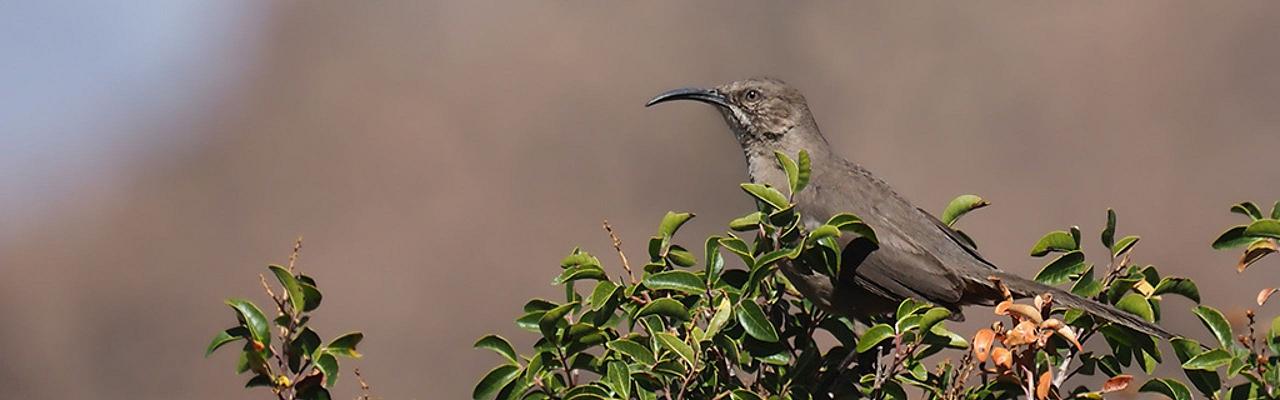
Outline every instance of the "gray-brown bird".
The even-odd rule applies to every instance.
[[[878,244],[850,235],[842,236],[843,255],[842,277],[832,278],[795,263],[784,263],[780,270],[808,299],[826,311],[861,319],[871,315],[891,313],[904,298],[922,300],[952,309],[958,316],[963,305],[993,305],[1004,297],[990,277],[999,278],[1017,298],[1051,292],[1055,303],[1087,311],[1097,317],[1163,338],[1171,337],[1171,333],[1134,315],[1074,294],[999,270],[930,213],[916,207],[867,170],[835,154],[820,131],[801,92],[777,79],[759,78],[729,83],[712,89],[688,88],[668,91],[652,99],[646,106],[674,100],[693,100],[713,105],[719,110],[744,152],[751,181],[786,188],[788,179],[775,158],[775,150],[791,156],[807,150],[813,165],[809,186],[794,197],[804,226],[813,229],[837,213],[850,212],[862,218],[876,233]]]

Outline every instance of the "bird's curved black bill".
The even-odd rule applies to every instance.
[[[725,96],[716,90],[697,88],[682,88],[668,91],[658,95],[646,103],[646,107],[669,101],[680,100],[692,100],[725,107],[730,107],[728,100]]]

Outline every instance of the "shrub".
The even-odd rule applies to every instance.
[[[206,351],[206,357],[227,344],[243,342],[236,367],[236,373],[253,372],[245,387],[267,387],[280,399],[317,400],[330,399],[329,389],[337,382],[339,371],[338,357],[358,358],[362,355],[355,349],[364,336],[360,331],[341,335],[325,343],[317,332],[309,326],[313,315],[320,305],[323,296],[315,280],[294,269],[301,245],[300,238],[295,244],[287,266],[271,265],[266,267],[281,285],[274,290],[264,275],[259,275],[262,287],[271,300],[277,317],[270,321],[260,308],[250,300],[233,298],[225,301],[234,311],[238,324],[216,334]]]
[[[561,271],[552,283],[564,287],[564,300],[531,299],[515,324],[540,336],[528,355],[520,355],[507,340],[494,334],[481,337],[474,346],[497,351],[503,362],[482,377],[473,392],[474,399],[722,399],[907,398],[908,387],[922,392],[925,398],[965,399],[1028,398],[1096,398],[1131,386],[1133,368],[1151,375],[1165,359],[1156,338],[1055,305],[1048,294],[1017,302],[1010,298],[995,307],[992,324],[968,336],[947,329],[948,309],[909,299],[902,302],[894,315],[877,318],[863,330],[847,318],[819,310],[775,271],[778,264],[801,258],[826,267],[825,274],[839,274],[840,252],[834,239],[841,235],[857,235],[875,241],[874,228],[852,214],[839,214],[812,231],[803,230],[791,196],[766,185],[742,184],[743,191],[755,200],[758,209],[729,222],[727,233],[705,239],[701,259],[675,239],[678,231],[694,214],[671,212],[662,218],[656,234],[648,240],[648,262],[634,270],[606,221],[624,276],[613,280],[600,259],[578,248],[561,261]],[[1161,319],[1163,299],[1173,294],[1200,303],[1197,285],[1186,277],[1162,276],[1156,267],[1132,260],[1139,236],[1117,237],[1115,212],[1107,209],[1107,223],[1099,238],[1108,251],[1095,266],[1081,250],[1082,233],[1078,227],[1047,233],[1032,246],[1032,257],[1054,256],[1034,279],[1113,306],[1155,323]],[[1280,395],[1280,317],[1265,334],[1256,332],[1251,310],[1247,334],[1235,335],[1221,312],[1203,304],[1192,310],[1217,340],[1209,345],[1179,337],[1169,342],[1185,377],[1151,378],[1138,389],[1178,399],[1191,399],[1192,389],[1210,398],[1269,398]],[[1239,270],[1275,251],[1280,232],[1280,203],[1266,218],[1252,202],[1232,207],[1253,221],[1230,229],[1212,245],[1218,249],[1245,247]],[[804,189],[809,175],[808,156],[802,153],[795,159],[778,153],[779,163],[788,174],[790,194]],[[957,197],[940,215],[951,227],[966,213],[989,204],[975,195]],[[1070,378],[1100,374],[1109,378],[1098,388],[1069,387]],[[836,339],[824,347],[813,338],[820,329]],[[1085,345],[1101,337],[1106,351],[1087,351]],[[1265,289],[1258,295],[1259,306],[1277,289]],[[739,260],[742,268],[729,268],[726,257]]]
[[[1176,360],[1184,376],[1148,378],[1138,389],[1180,400],[1193,398],[1193,391],[1212,399],[1277,398],[1280,394],[1280,316],[1259,333],[1254,310],[1247,310],[1247,331],[1236,334],[1221,312],[1203,304],[1191,309],[1216,340],[1205,345],[1181,336],[1168,341],[1174,357],[1163,355],[1157,338],[1094,318],[1078,310],[1057,307],[1049,293],[1018,301],[1009,297],[995,306],[991,324],[968,336],[948,330],[949,309],[910,299],[901,302],[893,315],[877,317],[864,326],[816,308],[774,269],[798,258],[832,276],[840,274],[841,252],[835,238],[851,234],[875,242],[875,229],[853,214],[839,214],[813,230],[803,229],[792,196],[806,187],[810,168],[806,153],[794,159],[780,153],[777,160],[789,176],[788,195],[771,186],[742,184],[758,208],[728,223],[729,232],[703,240],[701,260],[674,238],[693,213],[668,212],[647,244],[648,261],[634,270],[607,221],[605,225],[622,269],[611,279],[601,259],[577,248],[562,260],[553,284],[564,287],[564,301],[533,299],[525,303],[516,325],[540,336],[528,355],[521,355],[509,341],[498,335],[484,335],[473,346],[497,352],[502,362],[483,376],[473,390],[474,399],[745,399],[908,398],[908,389],[930,399],[1093,398],[1131,387],[1133,369],[1151,375],[1159,364]],[[364,335],[353,331],[325,343],[309,322],[323,299],[315,280],[295,269],[300,240],[286,266],[267,266],[280,286],[272,288],[263,274],[259,279],[276,312],[272,321],[249,299],[228,299],[238,324],[216,334],[205,356],[230,343],[241,343],[236,373],[253,372],[245,387],[267,387],[278,399],[327,399],[338,377],[338,357],[359,357],[356,347]],[[1199,289],[1190,278],[1161,275],[1156,267],[1132,260],[1139,236],[1117,236],[1117,213],[1108,209],[1100,241],[1108,251],[1091,263],[1081,249],[1082,232],[1075,226],[1045,234],[1031,247],[1031,257],[1052,257],[1034,279],[1113,306],[1154,323],[1160,321],[1165,297],[1180,296],[1200,304]],[[1280,201],[1266,215],[1252,202],[1233,205],[1231,211],[1249,217],[1248,223],[1229,228],[1212,243],[1214,249],[1244,249],[1236,270],[1240,272],[1276,250],[1280,232]],[[942,212],[941,221],[952,228],[964,215],[989,204],[977,195],[958,196]],[[1100,375],[1108,378],[1097,388],[1067,384],[1072,377]],[[1261,307],[1280,287],[1260,290],[1256,302]],[[828,345],[814,339],[820,329],[835,339]],[[1099,338],[1105,346],[1085,346]],[[974,242],[957,229],[962,240]]]

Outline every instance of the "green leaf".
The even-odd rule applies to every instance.
[[[618,398],[626,399],[630,397],[631,378],[628,368],[625,363],[616,360],[607,362],[606,376],[603,382],[608,386],[616,393]]]
[[[730,229],[737,231],[748,231],[758,229],[764,215],[761,211],[756,211],[741,217],[736,218],[729,223]]]
[[[875,347],[882,342],[891,338],[895,335],[893,328],[885,324],[878,324],[866,330],[859,339],[855,351],[858,353],[864,353]]]
[[[318,376],[314,378],[305,378],[297,384],[299,388],[296,399],[299,400],[332,400],[332,396],[329,390],[318,384],[304,383],[312,379],[319,381]]]
[[[1158,378],[1147,381],[1139,390],[1139,392],[1154,393],[1158,393],[1175,400],[1192,400],[1193,398],[1188,388],[1183,384],[1175,379],[1167,378]]]
[[[670,238],[675,234],[678,229],[695,215],[691,213],[677,213],[669,211],[663,218],[660,224],[659,231],[659,235]]]
[[[1236,352],[1230,362],[1227,369],[1228,379],[1235,378],[1247,365],[1245,360],[1250,358],[1248,350],[1241,348],[1235,348]]]
[[[576,305],[575,303],[566,303],[550,310],[544,313],[539,319],[538,324],[539,330],[545,338],[554,343],[558,341],[557,333],[560,323],[564,321],[564,316],[568,314]]]
[[[1230,363],[1232,358],[1231,354],[1221,349],[1215,349],[1199,354],[1182,364],[1182,369],[1213,371]]]
[[[810,181],[812,168],[811,167],[811,161],[809,153],[802,149],[798,154],[798,178],[792,193],[801,191],[807,186]],[[1280,215],[1273,218],[1280,219]],[[1279,202],[1277,207],[1280,207],[1280,203]]]
[[[652,315],[658,315],[672,318],[683,321],[689,320],[690,316],[686,307],[678,301],[670,298],[659,298],[641,308],[637,314],[637,318]]]
[[[1113,209],[1107,208],[1107,220],[1105,229],[1101,232],[1101,240],[1103,245],[1109,249],[1113,247],[1114,243],[1114,237],[1116,225],[1116,214]]]
[[[1073,285],[1070,291],[1072,293],[1085,298],[1092,298],[1096,296],[1104,290],[1102,283],[1094,278],[1093,272],[1094,268],[1090,264]]]
[[[1140,238],[1137,236],[1127,236],[1117,241],[1112,247],[1111,250],[1113,256],[1118,258],[1129,251],[1137,243]]]
[[[712,318],[708,321],[706,330],[704,335],[708,338],[712,337],[722,329],[727,323],[732,314],[732,305],[727,296],[720,301]]]
[[[243,299],[229,299],[225,302],[236,311],[240,319],[248,329],[253,340],[263,344],[265,346],[269,346],[271,342],[270,327],[270,321],[264,316],[262,312],[253,302]]]
[[[741,239],[734,237],[727,237],[719,240],[720,245],[731,252],[737,254],[743,261],[749,265],[754,264],[754,258],[748,245]]]
[[[944,345],[950,348],[961,349],[969,349],[969,342],[963,337],[945,328],[945,322],[939,322],[930,329],[930,333],[939,337],[946,339]]]
[[[705,247],[705,265],[704,276],[709,284],[714,285],[724,268],[724,259],[719,250],[721,237],[717,236],[711,236],[706,240]]]
[[[268,267],[273,273],[281,284],[284,289],[294,313],[299,315],[305,308],[306,304],[304,291],[301,285],[295,276],[282,266],[276,265],[269,265]]]
[[[304,312],[309,312],[318,308],[322,300],[322,294],[316,286],[303,282],[301,285],[304,295],[305,303],[303,309]]]
[[[887,400],[907,400],[908,397],[901,385],[897,381],[891,380],[886,380],[883,384],[879,391],[884,395],[883,398]]]
[[[607,279],[599,282],[592,292],[589,300],[591,305],[591,310],[596,311],[600,309],[612,299],[616,297],[618,292],[623,289]]]
[[[250,363],[251,361],[249,359],[251,355],[256,355],[258,360],[263,360],[262,356],[256,352],[250,351],[241,351],[238,357],[237,362],[236,368],[235,370],[237,374],[241,374],[251,369]]]
[[[765,400],[763,397],[753,392],[743,389],[734,389],[730,394],[730,400]]]
[[[1278,316],[1272,320],[1270,328],[1268,334],[1268,341],[1270,345],[1274,352],[1280,353],[1280,316]]]
[[[643,280],[645,286],[654,290],[673,290],[690,294],[697,294],[706,291],[706,285],[703,279],[692,273],[686,271],[676,270],[671,270],[646,276]]]
[[[899,320],[894,324],[894,328],[895,332],[906,332],[909,330],[913,329],[919,325],[922,316],[918,315],[912,315],[905,318]]]
[[[1221,386],[1221,379],[1219,374],[1215,371],[1189,370],[1184,370],[1184,374],[1188,377],[1189,381],[1206,397],[1214,397],[1214,393],[1218,391]],[[1190,360],[1191,358],[1204,352],[1200,344],[1196,341],[1179,337],[1171,340],[1170,342],[1180,363],[1184,363]]]
[[[362,357],[356,348],[359,343],[363,338],[362,332],[352,332],[343,335],[333,340],[326,347],[326,352],[342,356],[357,358]]]
[[[841,233],[838,227],[830,225],[822,225],[811,231],[806,239],[806,245],[812,245],[818,241],[825,238],[838,238]]]
[[[610,342],[606,344],[608,348],[628,356],[632,359],[643,364],[651,366],[656,364],[656,359],[653,353],[647,347],[629,339],[621,338]]]
[[[1035,281],[1049,285],[1056,285],[1070,281],[1074,277],[1084,273],[1090,269],[1090,265],[1085,262],[1085,257],[1083,253],[1077,250],[1072,250],[1062,255],[1047,265],[1038,273],[1034,279]]]
[[[914,300],[910,298],[905,298],[899,305],[895,313],[895,319],[900,321],[909,316],[913,315],[920,310],[930,307],[930,304]]]
[[[1043,236],[1032,248],[1030,255],[1034,257],[1041,257],[1051,252],[1066,252],[1078,250],[1078,243],[1069,232],[1058,230],[1060,231],[1053,231]]]
[[[1245,232],[1248,226],[1244,225],[1239,225],[1231,228],[1224,232],[1212,243],[1212,248],[1220,250],[1245,246],[1261,239],[1251,236],[1246,236]]]
[[[520,368],[516,366],[507,364],[495,368],[487,373],[475,387],[472,394],[474,400],[482,400],[494,397],[499,391],[517,378],[520,374]]]
[[[788,258],[796,253],[794,248],[786,248],[784,247],[770,252],[760,256],[756,261],[753,267],[753,270],[757,268],[766,267],[783,259]]]
[[[1266,398],[1261,392],[1263,390],[1262,386],[1251,382],[1246,382],[1229,388],[1224,395],[1220,397],[1221,399],[1240,400]]]
[[[1233,335],[1232,328],[1223,315],[1217,310],[1208,306],[1200,305],[1192,311],[1199,317],[1201,321],[1214,335],[1218,339],[1219,343],[1222,348],[1228,348],[1232,345]]]
[[[336,382],[339,372],[339,367],[338,362],[335,356],[326,352],[319,355],[314,361],[314,366],[323,373],[326,379],[325,386],[332,387]],[[513,366],[507,365],[507,366],[515,368]]]
[[[838,228],[842,231],[854,232],[860,236],[878,244],[878,240],[872,228],[864,222],[862,219],[855,215],[847,213],[840,213],[831,217],[826,224],[834,226]]]
[[[300,333],[289,343],[289,356],[288,363],[291,371],[298,372],[301,367],[303,356],[314,358],[316,357],[316,350],[320,348],[321,344],[321,340],[316,332],[309,327],[304,327]]]
[[[677,266],[684,267],[689,267],[696,264],[697,260],[692,253],[680,246],[676,245],[671,245],[668,251],[667,259]]]
[[[546,299],[534,298],[525,303],[522,310],[527,313],[538,312],[545,312],[558,306],[559,305]]]
[[[226,344],[237,340],[248,339],[250,336],[248,329],[242,326],[236,326],[225,330],[218,333],[208,346],[205,355],[206,358],[217,349]]]
[[[1276,239],[1280,239],[1280,220],[1270,219],[1262,219],[1253,222],[1245,229],[1244,236],[1266,237]]]
[[[941,221],[950,228],[964,215],[974,210],[990,205],[990,203],[978,196],[970,194],[955,197],[944,210],[941,216]]]
[[[1156,286],[1152,294],[1154,296],[1156,296],[1168,293],[1177,294],[1192,300],[1199,304],[1200,298],[1197,286],[1191,279],[1179,277],[1163,277]]]
[[[568,282],[584,279],[607,280],[607,274],[600,265],[594,264],[586,264],[582,265],[575,265],[566,269],[551,282],[555,285],[559,285]]]
[[[580,249],[576,248],[561,261],[561,267],[567,269],[575,266],[586,265],[592,265],[599,266],[600,262],[599,259]]]
[[[658,236],[652,236],[648,243],[648,253],[650,256],[650,260],[656,262],[662,259],[666,252],[671,239],[670,237]]]
[[[1263,218],[1261,211],[1253,202],[1247,202],[1247,201],[1231,206],[1231,212],[1232,212],[1247,216],[1254,220],[1259,220]]]
[[[245,384],[245,388],[260,387],[274,387],[275,385],[270,376],[266,375],[257,375],[253,377]]]
[[[798,191],[799,169],[797,163],[785,154],[779,151],[775,151],[775,156],[777,159],[779,165],[784,171],[788,179],[789,189],[792,194]]]
[[[1146,297],[1137,293],[1128,293],[1121,298],[1119,302],[1116,303],[1116,307],[1121,310],[1134,314],[1149,322],[1155,322],[1154,312]]]
[[[567,400],[608,400],[610,395],[602,388],[598,386],[586,385],[579,385],[570,388],[565,392],[564,399]]]
[[[473,348],[483,348],[493,350],[505,358],[513,363],[518,363],[518,357],[516,351],[509,341],[498,335],[491,334],[483,337],[474,343]]]
[[[656,332],[652,335],[661,345],[677,354],[684,362],[690,366],[696,365],[696,355],[691,347],[676,336],[662,332]]]
[[[571,355],[604,343],[608,340],[603,331],[593,325],[585,323],[575,323],[567,328],[563,336],[562,342],[568,344],[566,351],[567,357]]]
[[[743,190],[758,200],[770,206],[774,209],[784,209],[789,207],[790,203],[785,196],[775,189],[765,185],[750,183],[744,183],[740,185]]]
[[[933,307],[924,313],[922,316],[918,326],[921,332],[929,332],[938,323],[948,318],[952,315],[951,311],[945,308],[939,307]]]
[[[778,342],[779,338],[778,332],[757,304],[749,299],[743,299],[740,304],[740,308],[736,314],[737,319],[747,333],[752,337],[758,340],[771,343]]]

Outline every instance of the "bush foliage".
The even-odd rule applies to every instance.
[[[778,162],[790,177],[788,189],[747,183],[741,186],[758,208],[728,223],[729,232],[702,240],[701,259],[675,236],[694,214],[672,212],[665,215],[648,243],[647,262],[634,271],[614,236],[621,269],[607,269],[601,259],[577,248],[561,261],[561,272],[551,283],[565,288],[563,300],[534,299],[527,302],[515,324],[540,336],[529,352],[522,356],[508,340],[494,334],[481,337],[474,346],[496,351],[502,363],[483,376],[473,390],[474,399],[808,399],[845,398],[1032,399],[1095,398],[1136,385],[1139,390],[1182,400],[1198,395],[1211,398],[1275,398],[1280,392],[1280,317],[1259,333],[1251,310],[1247,331],[1236,333],[1219,310],[1202,304],[1191,310],[1216,340],[1205,345],[1181,336],[1169,342],[1174,354],[1164,353],[1157,338],[1093,318],[1077,310],[1058,308],[1048,294],[1021,300],[1009,298],[995,307],[990,326],[970,334],[955,333],[946,326],[951,311],[907,298],[894,313],[864,325],[818,309],[776,272],[778,264],[801,258],[826,266],[825,274],[839,275],[840,251],[834,239],[841,235],[857,235],[875,241],[874,228],[852,214],[839,214],[814,230],[803,229],[791,195],[805,188],[810,168],[806,153],[793,158],[778,153]],[[1032,245],[1032,257],[1051,257],[1034,279],[1109,304],[1155,323],[1171,308],[1161,306],[1172,295],[1200,304],[1199,290],[1190,278],[1162,275],[1155,266],[1135,262],[1133,254],[1140,237],[1117,235],[1115,211],[1107,210],[1105,228],[1098,236],[1108,251],[1091,261],[1081,249],[1082,233],[1077,227],[1047,233]],[[1242,270],[1275,250],[1280,234],[1280,202],[1266,215],[1253,203],[1240,203],[1231,209],[1250,218],[1250,223],[1232,227],[1212,244],[1215,249],[1245,248],[1238,269]],[[964,214],[989,204],[975,195],[957,197],[942,211],[941,220],[953,227]],[[1137,385],[1132,373],[1154,374],[1158,365],[1176,360],[1185,376],[1151,378]],[[1095,388],[1069,384],[1073,377],[1103,375],[1106,381]],[[1256,299],[1261,306],[1276,289],[1264,289]],[[835,340],[814,340],[822,330]]]
[[[807,184],[810,168],[806,153],[793,158],[779,153],[776,158],[789,177],[787,189],[749,183],[740,185],[757,209],[729,222],[727,232],[701,240],[701,259],[675,236],[694,214],[667,212],[647,245],[647,262],[634,269],[606,221],[621,268],[613,269],[583,249],[574,249],[560,263],[561,270],[551,283],[564,288],[563,300],[533,299],[525,303],[516,325],[539,336],[532,348],[523,354],[501,335],[485,335],[474,346],[496,352],[502,362],[483,376],[473,390],[474,399],[908,399],[1031,399],[1102,398],[1104,394],[1133,388],[1179,400],[1194,398],[1243,399],[1280,397],[1280,316],[1261,328],[1251,308],[1243,331],[1236,332],[1221,311],[1201,303],[1198,288],[1190,278],[1162,275],[1156,267],[1133,260],[1139,236],[1118,236],[1116,212],[1109,210],[1099,240],[1107,251],[1090,259],[1080,248],[1083,234],[1077,226],[1047,233],[1034,243],[1029,255],[1048,259],[1034,279],[1116,307],[1157,324],[1170,309],[1181,312],[1181,301],[1166,308],[1163,300],[1177,295],[1197,304],[1191,310],[1214,339],[1209,344],[1178,336],[1162,346],[1160,339],[1094,318],[1080,311],[1056,306],[1048,293],[1026,299],[1007,298],[995,307],[989,325],[966,335],[950,330],[950,310],[907,298],[894,313],[863,323],[822,311],[805,299],[777,270],[779,264],[803,258],[807,265],[826,266],[819,272],[838,277],[842,262],[836,238],[852,234],[875,242],[875,228],[852,214],[838,214],[811,231],[802,226],[793,199]],[[338,357],[359,357],[356,346],[364,336],[355,331],[325,342],[309,323],[322,298],[315,280],[295,269],[298,244],[287,266],[267,266],[279,286],[260,280],[275,312],[272,320],[252,301],[229,298],[237,324],[216,334],[205,355],[234,342],[240,344],[236,373],[252,373],[245,387],[267,387],[278,399],[327,399],[338,377]],[[1236,269],[1241,272],[1276,249],[1280,233],[1280,201],[1266,214],[1253,202],[1230,207],[1249,220],[1230,228],[1211,243],[1214,249],[1243,250]],[[941,220],[951,228],[967,213],[990,204],[976,195],[957,196],[941,213]],[[1149,377],[1138,386],[1132,374],[1154,375],[1158,365],[1177,362],[1182,376]],[[1072,378],[1099,375],[1097,388],[1072,383]],[[1256,302],[1261,307],[1280,287],[1260,290]]]
[[[299,238],[286,266],[270,264],[267,268],[280,284],[274,290],[265,276],[260,275],[262,287],[272,302],[276,317],[270,321],[258,305],[249,300],[234,298],[225,301],[234,311],[237,324],[216,334],[206,351],[206,357],[225,345],[242,342],[235,371],[240,374],[251,372],[253,376],[246,382],[245,387],[268,387],[279,399],[316,400],[330,400],[329,388],[336,384],[339,373],[339,357],[357,358],[362,355],[355,348],[363,338],[362,332],[352,332],[341,335],[326,343],[310,325],[313,314],[321,304],[322,295],[315,280],[294,269],[301,243]]]

